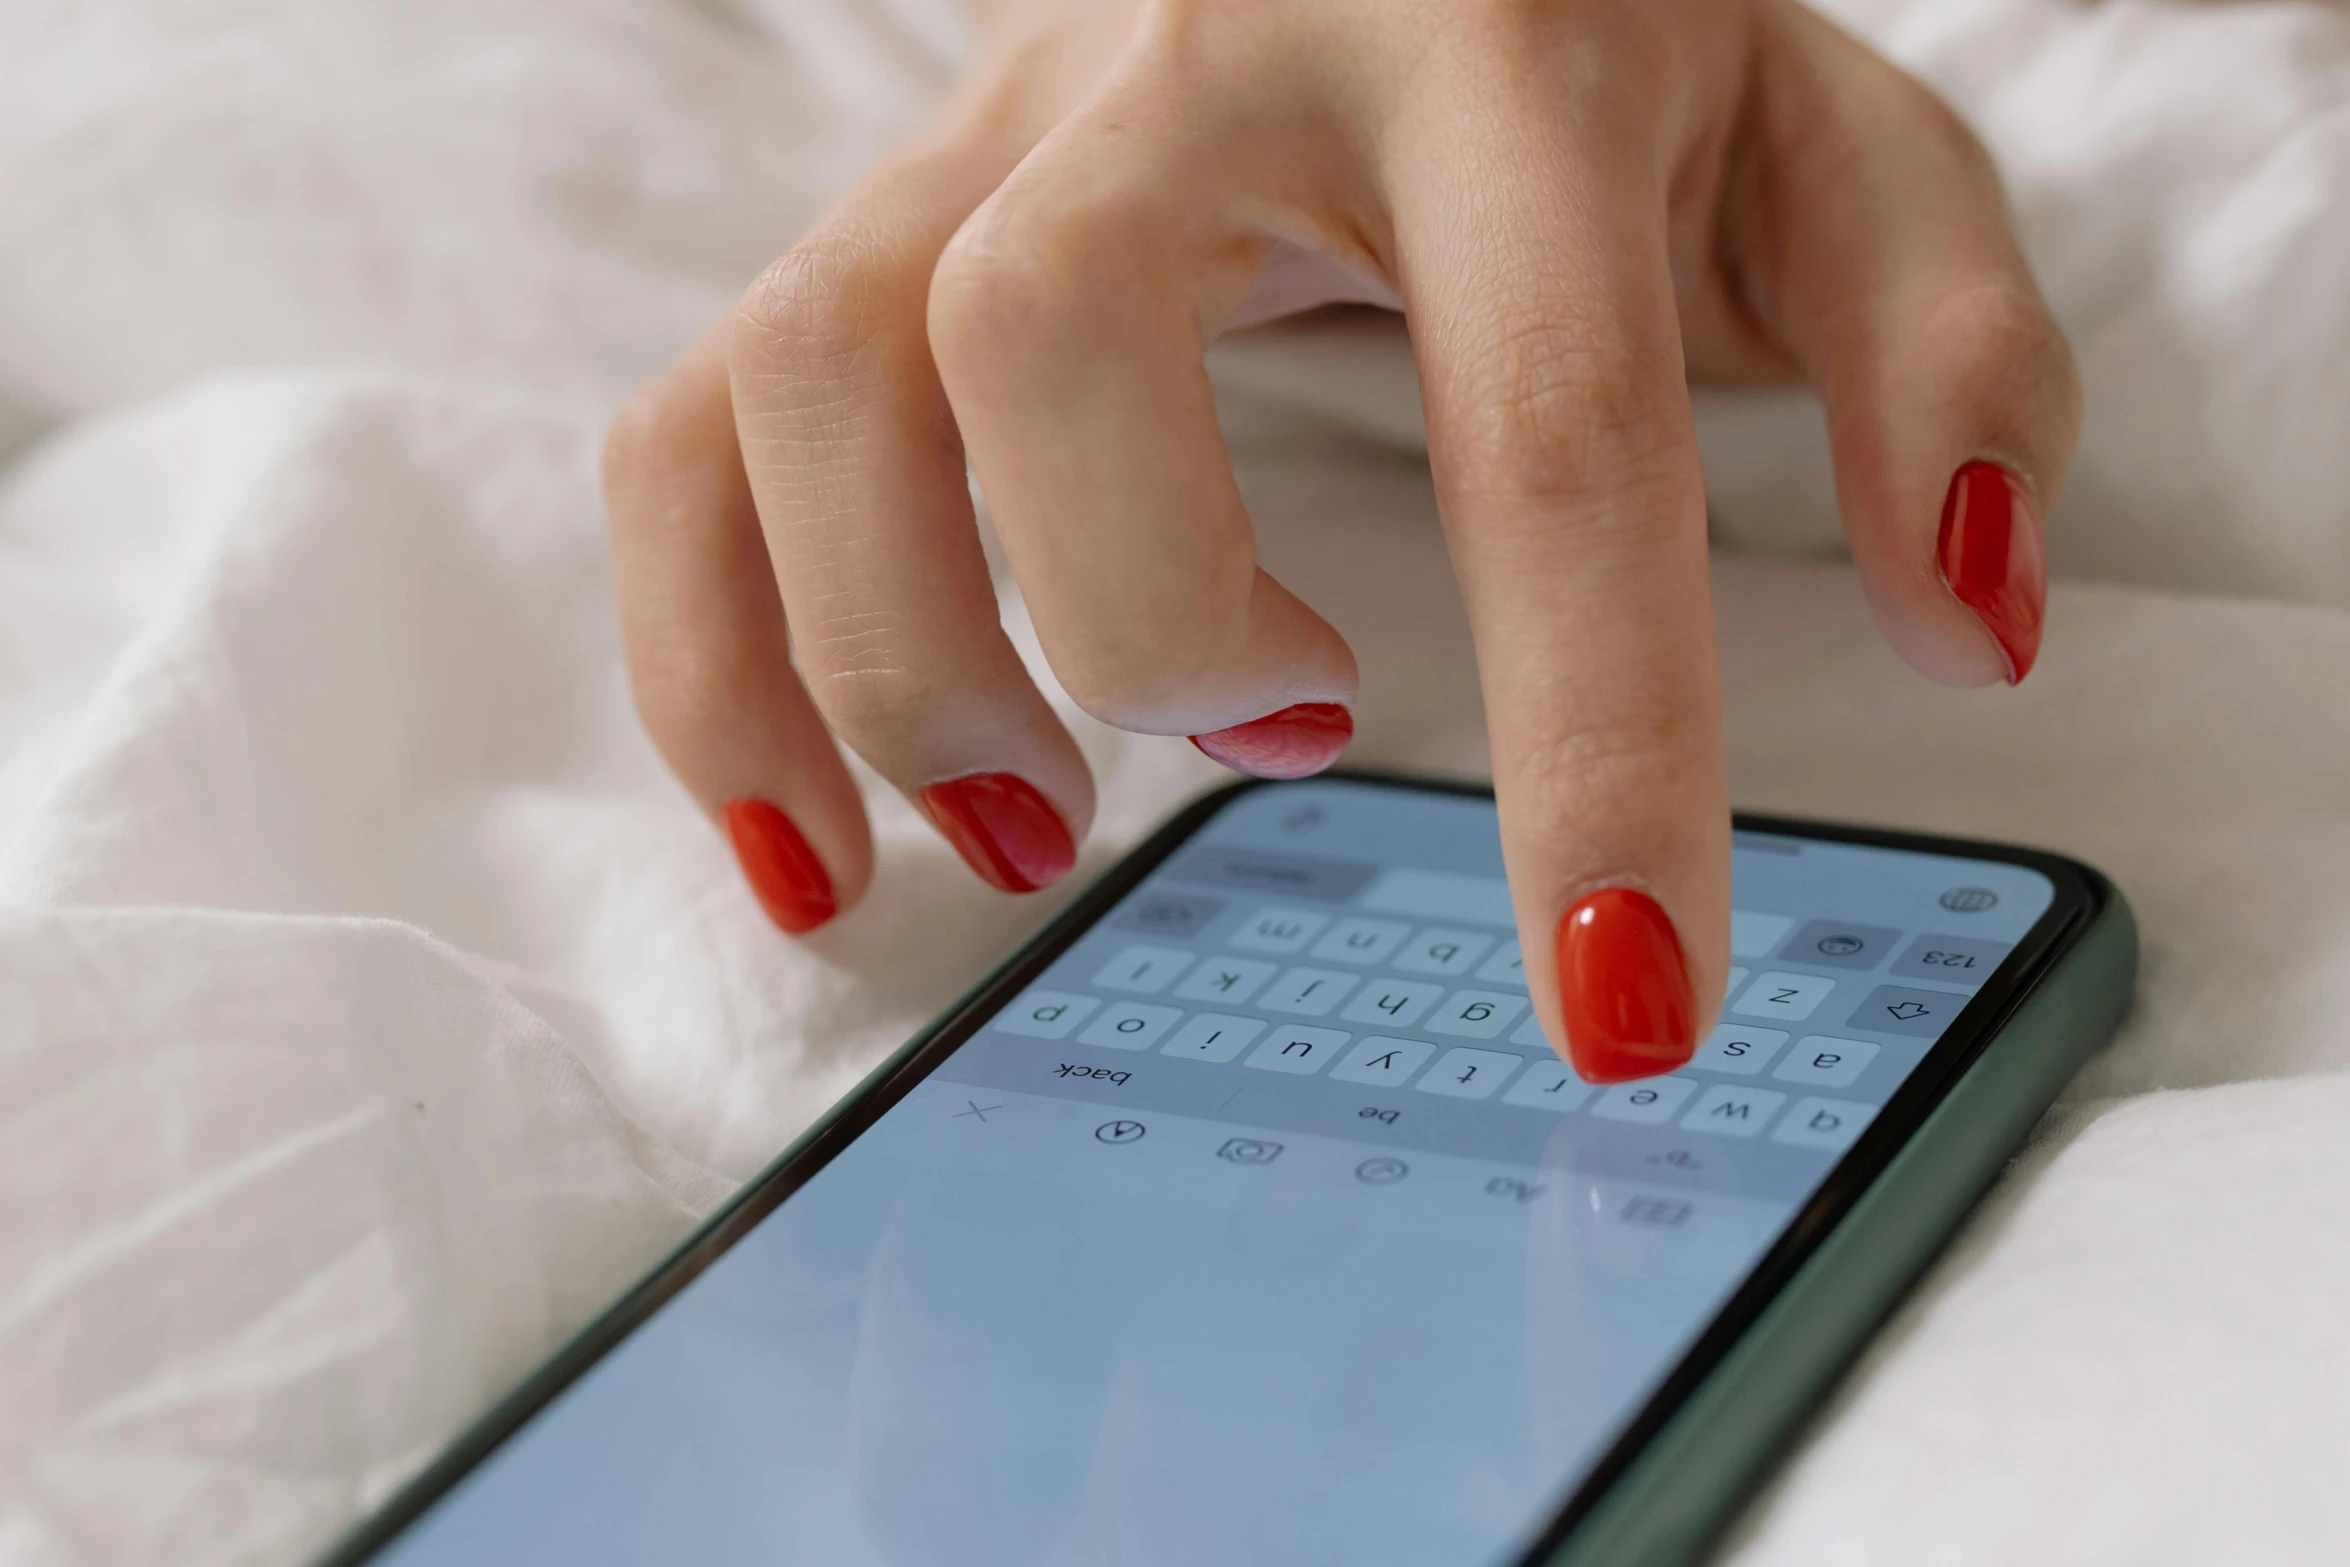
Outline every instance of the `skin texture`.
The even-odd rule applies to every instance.
[[[2073,364],[2015,245],[1994,172],[1974,139],[1926,89],[1790,0],[1021,0],[981,8],[982,58],[931,126],[854,189],[614,423],[606,452],[620,601],[637,701],[655,742],[706,810],[754,797],[787,815],[849,909],[871,878],[871,840],[839,744],[908,793],[982,773],[1022,779],[1081,841],[1094,805],[1087,769],[1000,630],[964,474],[975,473],[1057,678],[1088,713],[1140,733],[1210,735],[1301,704],[1352,704],[1356,664],[1339,634],[1259,567],[1200,359],[1216,334],[1275,308],[1346,299],[1402,307],[1418,357],[1443,526],[1477,642],[1508,866],[1537,1010],[1561,1039],[1556,938],[1563,913],[1597,890],[1634,889],[1670,918],[1701,1030],[1718,1005],[1727,965],[1728,814],[1689,383],[1812,382],[1827,405],[1842,511],[1861,577],[1889,641],[1927,677],[1979,685],[2008,676],[2000,644],[1943,578],[1936,541],[1952,477],[1971,460],[1999,465],[2035,531],[2070,456],[2080,415]]]

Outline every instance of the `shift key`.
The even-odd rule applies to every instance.
[[[1845,1026],[1863,1032],[1890,1033],[1931,1038],[1939,1035],[1972,998],[1966,995],[1882,985],[1873,990],[1853,1011]]]

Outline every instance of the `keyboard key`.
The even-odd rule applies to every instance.
[[[1829,920],[1808,921],[1778,952],[1780,960],[1864,970],[1876,968],[1899,941],[1902,933],[1893,928]]]
[[[1539,1051],[1549,1052],[1552,1048],[1543,1029],[1538,1015],[1529,1014],[1526,1019],[1510,1036],[1509,1043],[1527,1046]]]
[[[1228,944],[1239,949],[1277,954],[1297,954],[1328,924],[1327,916],[1303,910],[1269,907],[1258,911],[1233,934]]]
[[[1369,1024],[1404,1027],[1412,1026],[1444,994],[1444,986],[1435,982],[1387,980],[1370,982],[1349,1002],[1341,1016],[1347,1020]]]
[[[1435,1046],[1422,1042],[1372,1036],[1362,1039],[1330,1073],[1332,1080],[1381,1086],[1400,1086],[1434,1053]]]
[[[1455,993],[1432,1015],[1424,1026],[1430,1032],[1454,1036],[1489,1039],[1497,1037],[1527,1006],[1526,998],[1482,991],[1464,990]]]
[[[1140,1051],[1148,1049],[1183,1016],[1180,1009],[1143,1003],[1113,1002],[1077,1035],[1079,1042],[1102,1047]]]
[[[1749,1027],[1736,1024],[1723,1024],[1715,1028],[1689,1064],[1692,1068],[1744,1076],[1757,1075],[1791,1036],[1785,1031]]]
[[[1767,955],[1794,923],[1789,916],[1741,911],[1734,911],[1731,916],[1730,946],[1733,957],[1758,958]]]
[[[1716,1084],[1707,1088],[1680,1123],[1682,1129],[1749,1139],[1757,1135],[1788,1098],[1784,1093],[1736,1085]]]
[[[1514,1054],[1461,1047],[1449,1049],[1416,1085],[1419,1091],[1467,1099],[1483,1099],[1494,1093],[1524,1059]]]
[[[1965,984],[1979,984],[1986,980],[2013,946],[2009,943],[1974,938],[1927,934],[1914,940],[1889,971],[1896,976],[1929,979]]]
[[[1669,1119],[1699,1086],[1694,1080],[1675,1077],[1662,1077],[1621,1084],[1607,1090],[1593,1107],[1592,1114],[1601,1118],[1643,1124],[1661,1124]]]
[[[1193,954],[1179,949],[1137,945],[1127,947],[1093,976],[1092,984],[1097,988],[1151,994],[1161,991],[1192,961]]]
[[[1781,1020],[1801,1020],[1808,1017],[1833,990],[1836,982],[1827,978],[1768,970],[1746,990],[1732,1009],[1738,1015]]]
[[[1194,893],[1159,888],[1132,898],[1108,924],[1112,927],[1168,939],[1184,939],[1194,936],[1222,913],[1227,900]]]
[[[1734,966],[1729,969],[1725,985],[1725,996],[1736,995],[1749,977],[1749,970],[1741,966]]]
[[[1808,1097],[1797,1100],[1792,1110],[1771,1134],[1771,1142],[1832,1152],[1849,1148],[1876,1113],[1876,1106],[1826,1098]]]
[[[1351,1036],[1342,1031],[1298,1025],[1277,1025],[1244,1061],[1247,1066],[1303,1075],[1315,1072],[1335,1058]]]
[[[1256,1004],[1260,1009],[1303,1016],[1325,1016],[1360,983],[1356,976],[1334,971],[1299,967],[1287,970],[1261,993]]]
[[[1433,928],[1421,931],[1399,951],[1391,966],[1405,972],[1452,977],[1467,973],[1494,944],[1494,938],[1471,931]]]
[[[1319,959],[1367,966],[1383,962],[1410,933],[1411,926],[1402,923],[1351,916],[1341,921],[1313,947],[1311,955]]]
[[[1676,1230],[1686,1225],[1695,1212],[1695,1204],[1681,1198],[1649,1193],[1639,1193],[1630,1196],[1616,1213],[1617,1222],[1625,1225],[1662,1230]]]
[[[1262,1020],[1202,1012],[1185,1021],[1159,1053],[1175,1057],[1208,1062],[1230,1062],[1268,1026]]]
[[[1508,984],[1524,988],[1526,984],[1520,943],[1514,939],[1504,943],[1476,972],[1475,977],[1482,982]]]
[[[1180,855],[1180,879],[1193,884],[1242,889],[1256,893],[1307,897],[1335,905],[1355,898],[1385,868],[1373,861],[1196,842]]]
[[[1969,995],[1892,986],[1877,986],[1847,1019],[1844,1026],[1873,1032],[1909,1034],[1932,1039],[1973,999]]]
[[[1001,1032],[1042,1039],[1063,1039],[1100,1004],[1096,998],[1054,990],[1036,989],[1023,994],[993,1020],[992,1027]]]
[[[1172,991],[1173,998],[1208,1003],[1245,1004],[1258,988],[1277,971],[1277,964],[1257,960],[1216,956],[1206,959]]]
[[[1594,1091],[1593,1086],[1584,1082],[1565,1061],[1553,1059],[1536,1061],[1523,1073],[1503,1096],[1502,1103],[1563,1113],[1572,1112],[1588,1101]]]
[[[1873,1043],[1822,1036],[1805,1037],[1772,1075],[1777,1079],[1817,1087],[1849,1087],[1878,1053],[1880,1047]]]

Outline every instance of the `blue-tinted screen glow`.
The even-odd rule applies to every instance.
[[[532,1561],[917,1567],[1498,1564],[1515,1559],[1971,995],[2051,903],[2051,884],[2026,867],[1742,834],[1735,855],[1734,971],[1722,1022],[1689,1067],[1666,1079],[1596,1090],[1557,1061],[1530,1020],[1489,801],[1329,781],[1242,794],[920,1086],[429,1511],[381,1560],[404,1567]]]

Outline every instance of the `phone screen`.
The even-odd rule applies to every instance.
[[[831,1159],[439,1498],[378,1560],[410,1567],[521,1562],[1087,1567],[1105,1563],[1496,1564],[1515,1562],[1609,1453],[1958,1014],[2051,908],[2055,884],[2028,865],[1743,830],[1734,843],[1733,971],[1721,1022],[1684,1070],[1633,1085],[1587,1086],[1550,1052],[1528,1008],[1491,800],[1370,782],[1325,780],[1238,793]]]

